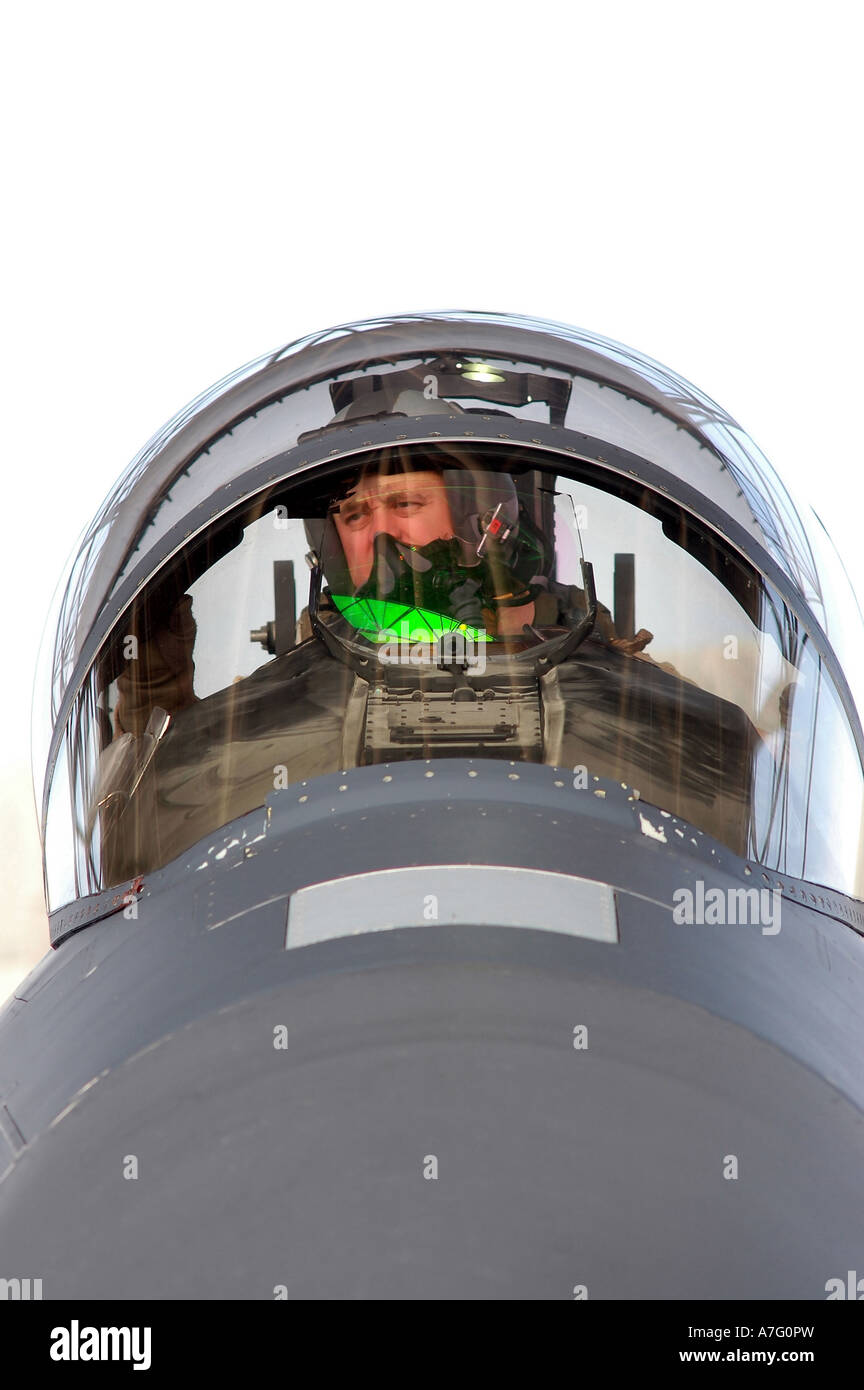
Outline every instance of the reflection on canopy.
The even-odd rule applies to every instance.
[[[769,463],[718,405],[659,364],[595,335],[527,318],[440,314],[377,320],[317,334],[248,365],[200,397],[154,437],[124,474],[83,538],[56,603],[57,626],[43,647],[34,715],[34,768],[47,842],[64,845],[51,896],[92,892],[122,865],[133,873],[264,796],[275,744],[288,740],[297,775],[315,775],[345,760],[347,680],[338,655],[351,644],[431,643],[453,632],[485,646],[487,694],[452,717],[441,714],[438,688],[405,693],[399,660],[365,710],[366,741],[346,753],[358,763],[475,747],[487,754],[563,763],[592,755],[598,768],[619,780],[640,781],[644,794],[767,866],[860,893],[861,732],[844,674],[864,702],[864,630],[848,581],[820,525],[806,521]],[[278,564],[299,574],[311,533],[327,512],[307,506],[314,481],[378,450],[443,449],[445,472],[466,448],[517,483],[524,550],[507,615],[502,584],[466,586],[461,616],[445,602],[449,543],[443,535],[426,545],[428,582],[400,574],[391,592],[355,591],[324,565],[323,646],[306,611],[264,613]],[[108,847],[92,802],[107,774],[105,750],[117,738],[143,739],[148,719],[159,708],[169,716],[143,770],[137,745],[111,765],[136,768],[138,802],[118,815],[115,789],[114,828],[124,817],[130,832],[123,852]],[[557,641],[562,659],[556,717],[519,656]],[[584,556],[593,564],[600,603],[590,623],[575,514],[588,506]],[[117,656],[124,635],[140,631],[145,655],[135,679]],[[635,563],[640,626],[624,615],[628,555]],[[271,723],[277,675],[298,698],[282,722]],[[181,835],[154,811],[163,797],[186,810]],[[553,490],[518,481],[532,469],[558,474]],[[247,636],[253,628],[272,659],[256,667]],[[184,651],[184,672],[164,674],[167,649]],[[547,548],[530,572],[532,526]],[[295,482],[304,501],[285,514],[286,489]],[[292,523],[280,539],[271,505]],[[172,689],[189,696],[168,709]],[[386,544],[377,555],[396,572]],[[153,695],[161,671],[163,704]]]
[[[712,835],[742,857],[858,895],[863,887],[859,838],[864,797],[851,734],[829,675],[796,614],[725,541],[663,496],[580,466],[577,477],[551,472],[545,451],[452,442],[367,452],[343,472],[273,484],[173,557],[142,590],[103,649],[73,711],[62,767],[50,800],[47,857],[53,905],[153,870],[228,822],[259,806],[279,787],[349,768],[404,759],[464,756],[577,767],[638,789],[641,798]],[[362,517],[366,562],[355,570],[354,592],[345,592],[348,562],[331,519]],[[432,552],[436,592],[452,597],[451,613],[386,597],[401,584],[424,586]],[[485,594],[482,628],[457,616],[467,596]],[[493,532],[494,498],[509,498],[508,526]],[[306,556],[311,564],[308,603],[295,582]],[[584,555],[596,576],[598,600],[588,599]],[[449,540],[439,538],[443,518],[457,529]],[[393,508],[366,506],[380,497],[399,500]],[[508,582],[496,612],[497,577]],[[388,480],[384,493],[370,487],[378,476]],[[545,668],[532,657],[557,652]]]

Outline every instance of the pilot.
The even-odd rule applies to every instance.
[[[344,483],[322,520],[306,522],[307,535],[320,560],[327,586],[319,616],[330,623],[340,616],[331,596],[386,599],[483,630],[496,639],[538,641],[543,629],[560,628],[563,609],[572,619],[585,611],[585,595],[579,587],[553,584],[545,574],[547,545],[522,511],[510,475],[465,466],[449,467],[447,455],[387,449]],[[191,596],[176,590],[160,597],[159,612],[147,611],[131,624],[137,643],[137,657],[119,676],[114,736],[143,733],[154,705],[173,715],[195,703],[193,654],[196,632]],[[633,638],[618,637],[609,609],[599,604],[595,633],[627,655],[640,655],[652,636],[642,628]],[[314,637],[307,608],[297,622],[298,643]]]
[[[496,637],[521,636],[526,625],[534,622],[536,585],[514,567],[514,545],[506,540],[518,531],[518,503],[511,479],[476,470],[445,468],[438,458],[405,456],[394,450],[364,468],[332,505],[322,536],[322,565],[332,592],[399,602],[483,629]]]
[[[553,628],[581,617],[586,608],[585,593],[576,586],[556,584],[548,578],[550,543],[529,520],[520,504],[512,478],[505,472],[491,472],[431,455],[418,457],[396,451],[383,454],[354,478],[333,505],[324,528],[306,525],[311,544],[318,550],[332,592],[403,602],[482,629],[496,639],[541,639],[539,628]],[[644,628],[632,639],[618,638],[609,609],[600,604],[596,634],[626,654],[639,654],[652,638]],[[313,632],[304,614],[298,635],[302,640]]]
[[[581,626],[589,605],[583,588],[557,580],[553,537],[520,499],[517,477],[436,445],[426,449],[386,448],[317,495],[306,485],[299,504],[313,569],[309,606],[299,616],[295,646],[199,700],[194,690],[196,625],[188,588],[232,548],[221,531],[203,538],[200,553],[182,556],[182,567],[147,596],[127,625],[127,635],[137,637],[137,656],[106,672],[105,689],[115,678],[118,698],[100,759],[91,817],[100,813],[106,871],[116,882],[148,870],[173,846],[186,845],[260,803],[274,784],[274,766],[284,767],[288,783],[392,755],[387,739],[364,708],[362,729],[356,724],[358,639],[390,645],[392,634],[414,654],[416,641],[428,642],[464,624],[469,642],[481,631],[503,657],[522,654]],[[603,647],[585,650],[584,681],[570,684],[568,701],[589,690],[601,715],[592,724],[597,766],[618,775],[620,754],[601,700],[624,702],[630,722],[677,718],[681,679],[662,692],[646,671],[644,697],[633,693],[642,682],[627,657],[657,665],[644,653],[652,633],[619,639],[609,610],[599,604],[593,635]],[[517,725],[502,753],[537,758],[533,722]],[[425,756],[426,742],[401,741],[397,756]],[[618,651],[625,661],[609,663],[602,648]],[[431,688],[440,678],[434,670],[420,676]],[[234,544],[244,536],[238,520]]]

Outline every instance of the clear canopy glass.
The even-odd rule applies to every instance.
[[[544,451],[444,442],[370,450],[339,471],[278,481],[225,516],[163,566],[130,606],[99,654],[76,702],[49,807],[47,842],[52,906],[159,868],[222,825],[262,804],[273,791],[329,772],[407,758],[486,757],[545,763],[627,783],[648,801],[694,824],[744,857],[860,895],[862,779],[853,741],[832,681],[795,613],[726,542],[666,497],[585,468],[559,472]]]
[[[427,314],[342,326],[261,358],[200,397],[155,437],[127,470],[83,537],[60,588],[41,657],[34,708],[34,767],[51,908],[160,865],[282,786],[328,771],[403,757],[498,756],[576,767],[613,777],[764,865],[862,897],[860,728],[854,703],[864,707],[864,625],[845,573],[818,519],[796,504],[766,459],[726,413],[679,376],[619,344],[557,324],[486,314]]]

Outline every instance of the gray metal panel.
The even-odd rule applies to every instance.
[[[22,1153],[0,1187],[0,1272],[41,1277],[46,1299],[264,1299],[282,1284],[290,1299],[570,1299],[580,1283],[592,1299],[824,1299],[826,1279],[858,1268],[864,1240],[861,1182],[864,1148],[861,1113],[812,1070],[749,1031],[663,991],[613,978],[629,951],[543,932],[444,927],[437,932],[385,932],[277,954],[263,990],[181,1025],[71,1097],[64,1115]],[[126,1154],[139,1157],[139,1180],[121,1177]],[[739,1158],[740,1179],[723,1178],[729,1155]],[[150,1002],[125,994],[127,1016]],[[465,961],[479,940],[485,956]]]
[[[349,876],[309,886],[294,894],[289,901],[286,949],[306,946],[331,939],[396,928],[447,925],[500,926],[544,930],[592,940],[616,943],[618,939],[614,894],[609,885],[561,873],[498,866],[452,865],[391,869]]]

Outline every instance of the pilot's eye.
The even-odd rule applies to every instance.
[[[413,514],[429,503],[426,494],[418,493],[410,495],[396,495],[388,502],[391,509],[403,515]]]
[[[338,513],[341,521],[348,526],[356,529],[367,522],[371,514],[371,508],[368,503],[355,503],[353,504],[345,504],[340,508]]]

